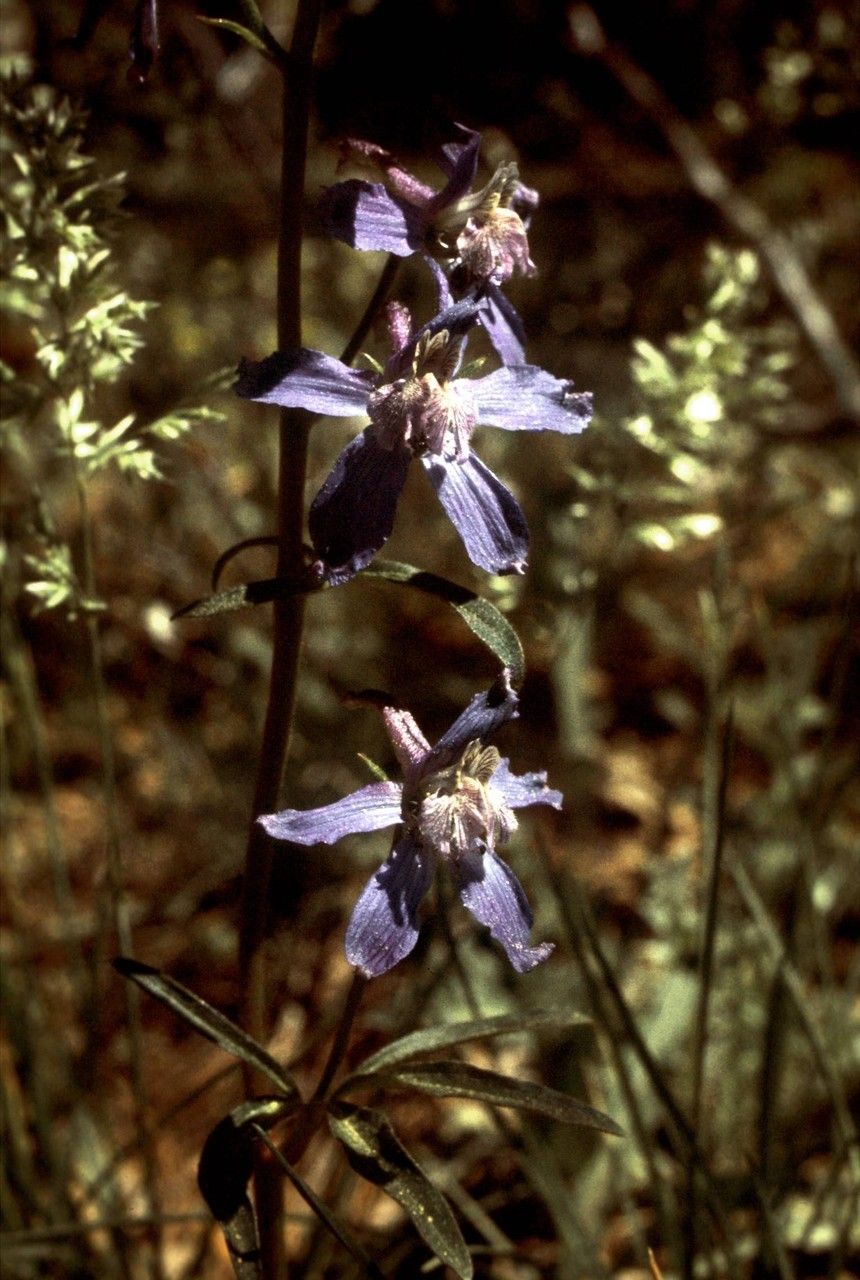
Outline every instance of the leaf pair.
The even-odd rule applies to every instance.
[[[516,1015],[501,1015],[424,1029],[407,1034],[368,1057],[342,1081],[326,1104],[329,1129],[344,1149],[349,1164],[358,1175],[384,1191],[399,1204],[434,1254],[464,1280],[473,1276],[471,1256],[448,1203],[401,1144],[384,1113],[356,1104],[346,1096],[360,1088],[397,1092],[413,1090],[433,1096],[465,1098],[539,1114],[564,1123],[583,1125],[616,1135],[622,1132],[608,1116],[552,1088],[475,1067],[458,1059],[421,1061],[431,1053],[507,1033],[542,1028],[564,1029],[589,1023],[587,1018],[571,1012],[538,1011]],[[260,1273],[258,1229],[247,1189],[253,1169],[255,1143],[266,1141],[288,1176],[325,1225],[375,1275],[377,1268],[265,1136],[269,1128],[304,1105],[295,1080],[271,1055],[229,1019],[172,978],[138,961],[119,957],[113,967],[170,1008],[200,1034],[270,1079],[282,1092],[244,1102],[216,1125],[204,1144],[197,1174],[202,1195],[225,1234],[237,1280],[258,1280]]]
[[[402,562],[377,559],[358,576],[377,578],[418,590],[443,600],[451,606],[473,633],[511,673],[511,682],[516,688],[521,685],[525,674],[524,655],[517,633],[498,608],[486,599],[447,579]],[[229,588],[194,602],[178,611],[173,617],[207,617],[258,604],[270,602],[285,595],[310,593],[326,588],[308,572],[292,578],[270,578]]]

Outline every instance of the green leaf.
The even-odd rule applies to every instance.
[[[299,1091],[295,1082],[282,1066],[245,1032],[212,1006],[179,983],[156,969],[127,957],[119,957],[113,960],[113,966],[121,975],[133,981],[170,1008],[202,1035],[242,1061],[258,1070],[284,1091],[288,1098],[299,1098]]]
[[[456,1060],[444,1060],[405,1066],[373,1074],[367,1079],[382,1087],[391,1086],[416,1090],[436,1096],[469,1098],[496,1105],[538,1113],[564,1123],[589,1127],[619,1136],[623,1136],[623,1130],[605,1114],[557,1090],[531,1082],[509,1077]]]
[[[358,752],[358,757],[365,765],[376,781],[389,781],[388,776],[383,769],[364,753]]]
[[[516,631],[495,605],[465,588],[444,578],[401,562],[378,560],[359,575],[383,580],[414,588],[443,600],[453,608],[477,638],[482,641],[510,672],[511,682],[515,687],[521,685],[525,675],[525,661],[522,646]],[[240,585],[200,599],[178,610],[173,616],[174,620],[185,617],[207,617],[271,601],[283,595],[305,593],[326,589],[325,585],[309,570],[292,578],[270,578]]]
[[[302,575],[294,578],[274,577],[236,586],[203,598],[181,608],[172,615],[172,619],[206,617],[272,601],[284,595],[307,593],[321,588],[317,579]]]
[[[227,30],[243,39],[251,46],[268,57],[269,51],[263,39],[256,33],[240,23],[228,19],[207,17],[201,15],[197,15],[199,21],[211,26]]]
[[[204,1144],[198,1166],[197,1179],[202,1194],[214,1217],[221,1223],[228,1223],[237,1212],[243,1200],[253,1169],[254,1144],[257,1137],[253,1126],[257,1125],[266,1130],[297,1107],[298,1103],[277,1097],[259,1097],[241,1104],[220,1121],[209,1134]]]
[[[256,1217],[247,1192],[254,1165],[254,1144],[260,1131],[268,1129],[299,1104],[280,1098],[256,1098],[242,1104],[220,1121],[210,1133],[202,1149],[197,1175],[198,1185],[206,1204],[222,1228],[237,1280],[262,1280],[263,1274]]]
[[[356,1173],[381,1189],[402,1207],[434,1254],[453,1269],[462,1280],[470,1280],[473,1274],[472,1261],[456,1221],[446,1201],[399,1142],[385,1116],[378,1112],[341,1102],[333,1102],[329,1112],[329,1125],[333,1134],[344,1146],[350,1165]]]
[[[364,1076],[434,1051],[475,1040],[488,1038],[503,1034],[535,1029],[568,1029],[575,1026],[590,1025],[591,1020],[584,1015],[567,1011],[533,1011],[522,1013],[498,1015],[422,1029],[399,1038],[367,1058],[342,1084],[338,1092],[351,1083],[356,1075]]]
[[[514,686],[521,686],[525,673],[525,661],[522,646],[516,631],[495,605],[465,588],[438,575],[424,571],[406,563],[384,560],[375,561],[362,572],[364,576],[377,577],[397,584],[411,587],[444,600],[451,605],[477,638],[482,641],[511,673],[511,681]]]

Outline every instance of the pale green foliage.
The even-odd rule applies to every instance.
[[[104,389],[123,377],[143,344],[141,325],[154,304],[131,298],[118,282],[113,251],[119,227],[124,175],[103,178],[82,150],[86,116],[48,87],[28,84],[19,75],[4,73],[0,95],[0,150],[4,235],[0,252],[0,313],[9,334],[13,360],[0,366],[3,401],[3,439],[29,492],[35,514],[28,530],[36,548],[22,558],[23,588],[45,608],[64,606],[71,614],[98,606],[81,592],[70,552],[44,517],[45,497],[37,494],[38,476],[51,468],[51,455],[67,456],[80,483],[112,466],[140,480],[162,476],[155,444],[180,438],[196,423],[221,417],[205,407],[181,408],[143,425],[130,413],[112,422],[105,410]]]
[[[80,611],[97,611],[105,608],[100,601],[87,599],[83,594],[72,564],[70,548],[63,543],[46,541],[40,553],[25,555],[24,564],[36,577],[26,583],[25,588],[36,600],[40,609],[49,609],[64,606],[72,617]]]
[[[560,543],[576,537],[582,569],[572,571],[567,562],[563,587],[575,591],[591,585],[600,566],[628,569],[643,548],[667,552],[724,534],[739,501],[760,474],[769,430],[778,427],[790,395],[789,375],[794,363],[795,334],[789,323],[762,320],[768,299],[757,257],[750,249],[732,250],[711,244],[704,269],[704,302],[685,330],[668,338],[661,348],[643,339],[635,340],[631,368],[638,410],[616,422],[598,421],[585,444],[582,462],[572,473],[580,493],[556,531]]]

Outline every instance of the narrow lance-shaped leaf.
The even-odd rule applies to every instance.
[[[283,1090],[288,1097],[299,1097],[298,1087],[287,1071],[264,1049],[244,1031],[208,1003],[176,981],[154,968],[126,957],[119,957],[113,960],[114,967],[122,976],[132,980],[157,999],[168,1006],[203,1036],[247,1064],[254,1067]]]
[[[584,1015],[567,1011],[533,1011],[522,1013],[499,1015],[420,1029],[396,1040],[370,1056],[357,1067],[355,1072],[341,1084],[342,1090],[358,1075],[364,1076],[429,1053],[471,1041],[488,1038],[503,1034],[543,1028],[560,1030],[590,1024],[590,1019]]]
[[[268,57],[269,52],[263,39],[255,32],[237,22],[227,19],[206,17],[198,14],[198,20],[208,25],[229,31],[243,39],[252,47]]]
[[[259,1129],[268,1129],[297,1105],[282,1098],[256,1098],[239,1106],[215,1126],[204,1144],[198,1167],[198,1185],[207,1205],[223,1231],[237,1280],[260,1280],[263,1274],[256,1217],[246,1190],[254,1166],[254,1145]]]
[[[344,1146],[350,1165],[356,1173],[381,1189],[403,1208],[424,1240],[437,1257],[452,1268],[462,1280],[470,1280],[473,1274],[472,1261],[456,1221],[446,1201],[399,1142],[385,1116],[375,1111],[335,1101],[329,1111],[329,1123],[332,1133]]]
[[[183,618],[202,618],[270,602],[286,595],[306,594],[321,589],[321,583],[309,573],[292,577],[277,577],[259,580],[235,586],[202,598],[182,607],[172,615],[174,621]]]
[[[624,1131],[608,1116],[560,1091],[532,1082],[509,1077],[456,1060],[444,1060],[402,1066],[370,1075],[364,1079],[384,1088],[413,1089],[436,1096],[468,1098],[496,1105],[538,1113],[563,1123],[581,1125],[619,1136]],[[353,1077],[353,1086],[359,1082]]]
[[[511,682],[516,687],[522,684],[525,673],[525,661],[522,646],[516,631],[495,605],[465,588],[440,576],[401,562],[378,560],[362,571],[362,576],[373,577],[414,588],[443,600],[453,608],[472,632],[499,660],[511,672]],[[238,585],[199,599],[177,610],[172,619],[208,617],[270,602],[285,595],[306,594],[331,588],[317,578],[309,568],[305,573],[290,577],[274,577]]]
[[[516,631],[496,606],[484,598],[440,576],[401,562],[377,559],[363,572],[363,576],[378,577],[397,584],[411,587],[444,600],[454,609],[469,628],[511,672],[511,681],[514,686],[521,685],[525,674],[525,661],[522,646]]]

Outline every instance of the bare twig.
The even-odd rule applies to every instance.
[[[575,48],[581,53],[597,57],[660,130],[680,162],[694,191],[717,207],[729,226],[756,247],[786,305],[790,308],[815,353],[830,376],[842,408],[852,418],[860,421],[860,366],[839,331],[830,310],[817,291],[795,246],[754,202],[734,186],[702,142],[695,130],[678,114],[657,83],[621,49],[609,42],[592,7],[577,3],[570,12],[570,27]]]

